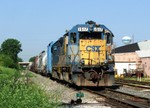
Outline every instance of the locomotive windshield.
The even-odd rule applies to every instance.
[[[92,33],[86,32],[82,32],[80,33],[79,34],[79,38],[82,39],[103,39],[105,37],[103,37],[101,32],[90,32]]]
[[[107,44],[110,44],[111,43],[112,45],[113,41],[113,37],[111,33],[105,33],[105,34],[104,36],[102,32],[91,32],[93,33],[85,32],[80,32],[79,34],[79,38],[82,39],[99,39],[103,40],[106,39]]]

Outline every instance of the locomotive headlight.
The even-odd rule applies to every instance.
[[[107,64],[108,62],[108,60],[106,60],[105,59],[104,64]]]
[[[83,65],[85,64],[85,62],[83,58],[80,60],[80,64]]]
[[[103,68],[104,70],[108,70],[109,68],[108,64],[108,60],[105,60],[104,63]]]

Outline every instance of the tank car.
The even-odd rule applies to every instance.
[[[46,74],[46,70],[47,60],[47,51],[43,51],[39,54],[38,65],[38,73],[45,75]]]
[[[48,60],[52,59],[50,60],[52,61],[48,62],[49,70],[47,67],[47,70],[50,74],[53,77],[74,84],[78,86],[90,86],[94,87],[105,86],[112,86],[114,83],[114,59],[111,53],[113,42],[113,38],[114,36],[112,32],[105,26],[101,24],[98,24],[93,21],[88,21],[84,24],[79,24],[75,26],[70,30],[68,31],[61,37],[55,42],[51,44],[48,50],[49,50],[48,56]]]

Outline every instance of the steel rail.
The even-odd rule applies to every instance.
[[[129,80],[117,79],[114,81],[117,83],[122,82],[129,83],[142,85],[146,85],[150,86],[150,82],[142,81]]]
[[[150,89],[150,86],[142,85],[129,83],[120,82],[116,82],[116,84],[127,85],[128,86],[135,87],[139,88]]]
[[[108,91],[109,91],[122,94],[125,95],[136,98],[144,100],[148,102],[150,102],[150,98],[143,97],[131,94],[119,91],[111,90],[113,89],[108,89]]]
[[[101,92],[94,91],[89,89],[85,89],[85,87],[83,90],[96,94],[106,98],[107,99],[109,99],[109,101],[115,101],[116,102],[124,104],[123,105],[132,107],[137,108],[150,108],[149,105],[145,105],[140,103],[134,102],[128,101],[130,100],[120,99],[109,94],[105,94]]]

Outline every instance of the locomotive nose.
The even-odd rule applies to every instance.
[[[104,62],[104,61],[106,58],[106,40],[94,39],[80,39],[80,49],[79,47],[80,51],[80,58],[84,59],[84,65],[88,65],[93,66],[91,65],[95,66],[93,65],[99,65]],[[82,61],[83,63],[83,60],[79,61],[81,62]]]

